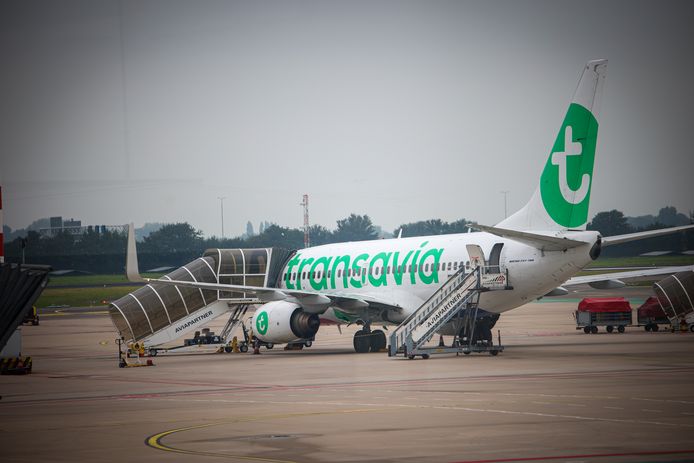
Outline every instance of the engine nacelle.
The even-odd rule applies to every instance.
[[[292,342],[301,339],[312,339],[318,331],[320,324],[320,320],[317,314],[306,313],[298,304],[282,301],[273,301],[260,306],[253,315],[252,324],[255,336],[262,341],[269,343],[278,344]]]

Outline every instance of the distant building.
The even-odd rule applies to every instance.
[[[72,234],[79,240],[79,237],[85,233],[94,231],[98,233],[104,233],[107,231],[124,231],[126,226],[118,225],[95,225],[83,226],[81,220],[76,220],[72,218],[68,220],[65,220],[60,216],[49,218],[49,228],[42,228],[38,230],[40,234],[47,237],[53,237],[60,233],[66,232]]]

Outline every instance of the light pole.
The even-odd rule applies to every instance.
[[[501,191],[501,192],[504,196],[504,217],[507,218],[507,195],[509,192],[508,190]]]
[[[221,231],[222,239],[224,239],[224,213],[223,202],[226,197],[217,197],[219,198],[216,198],[220,200],[221,220]]]

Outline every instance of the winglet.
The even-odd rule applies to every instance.
[[[138,263],[134,230],[134,223],[129,223],[128,228],[127,250],[126,257],[126,276],[129,282],[144,282],[145,280],[140,276]]]

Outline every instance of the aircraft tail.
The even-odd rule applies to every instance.
[[[144,282],[145,280],[140,275],[136,247],[136,243],[134,229],[134,224],[131,222],[128,226],[127,249],[126,254],[126,276],[129,282]]]
[[[598,128],[598,112],[607,65],[607,59],[588,61],[584,69],[575,92],[542,173],[538,187],[528,203],[519,211],[497,224],[497,228],[513,230],[536,231],[585,230],[588,219],[588,211],[591,189]]]

